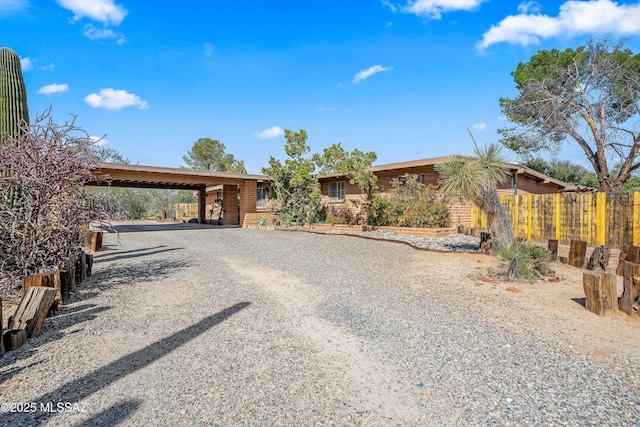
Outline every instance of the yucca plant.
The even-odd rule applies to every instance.
[[[550,257],[550,251],[531,242],[531,241],[517,241],[511,245],[503,247],[498,251],[498,255],[508,262],[508,269],[507,273],[510,278],[516,278],[520,279],[531,280],[544,277],[544,275],[553,272],[548,264]]]
[[[487,214],[488,222],[492,240],[493,248],[498,249],[508,246],[513,242],[514,236],[510,219],[501,203],[497,191],[497,185],[505,180],[509,174],[505,167],[505,161],[502,156],[500,146],[494,142],[483,147],[478,147],[474,142],[474,156],[463,160],[454,159],[436,166],[441,178],[440,190],[445,194],[472,201]]]

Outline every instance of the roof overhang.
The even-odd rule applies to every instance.
[[[123,187],[171,189],[180,189],[193,190],[212,185],[225,185],[241,184],[248,180],[260,182],[267,180],[266,176],[260,175],[242,174],[223,172],[152,166],[109,163],[101,163],[99,168],[94,171],[95,181],[89,185]]]

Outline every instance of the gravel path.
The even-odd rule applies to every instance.
[[[485,255],[420,252],[404,245],[340,236],[307,233],[190,227],[185,226],[174,230],[121,233],[119,243],[113,234],[105,235],[106,250],[97,255],[93,274],[55,318],[47,319],[42,335],[0,359],[0,401],[36,412],[0,414],[0,425],[222,425],[640,425],[640,353],[596,359],[573,347],[572,330],[526,320],[524,302],[508,293],[481,292],[470,272],[495,262]]]

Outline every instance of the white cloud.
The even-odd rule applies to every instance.
[[[140,109],[146,109],[150,108],[146,102],[136,95],[123,90],[118,90],[110,88],[100,90],[99,94],[93,93],[88,95],[83,99],[86,103],[95,108],[103,108],[107,110],[121,110],[122,108],[136,106]]]
[[[215,52],[215,45],[205,42],[204,44],[203,42],[204,53],[205,57],[210,57],[214,56]]]
[[[398,8],[395,4],[391,3],[391,1],[387,0],[380,0],[382,4],[390,8],[392,12],[396,13],[395,12],[399,9]]]
[[[477,46],[480,51],[493,44],[504,42],[526,46],[539,44],[541,38],[547,38],[559,36],[571,36],[587,34],[608,34],[625,35],[640,34],[640,4],[628,5],[619,5],[611,0],[601,0],[585,1],[569,0],[561,5],[558,16],[554,17],[538,13],[538,9],[526,5],[519,7],[521,14],[508,16],[485,33],[482,40]]]
[[[7,15],[17,14],[28,11],[29,6],[29,0],[2,0],[0,3],[0,16]]]
[[[505,121],[507,120],[506,116],[505,116],[501,115],[503,116],[498,116],[497,119],[499,121]]]
[[[90,136],[87,138],[93,142],[95,146],[104,146],[108,144],[109,142],[105,137],[91,136]]]
[[[476,123],[478,124],[474,124],[473,127],[474,129],[479,130],[481,131],[486,129],[486,123]]]
[[[28,71],[32,69],[33,69],[33,64],[31,58],[27,57],[20,57],[20,60],[22,71]]]
[[[321,112],[329,112],[334,110],[334,108],[332,107],[322,107],[318,108],[318,111]]]
[[[54,63],[50,63],[49,65],[41,67],[40,70],[47,71],[53,71],[55,67],[55,65]]]
[[[68,91],[69,87],[67,84],[57,84],[53,83],[55,84],[46,85],[39,89],[37,93],[47,95],[57,94],[61,94],[67,91]]]
[[[359,72],[354,76],[353,83],[357,84],[358,83],[377,73],[391,70],[392,68],[388,67],[384,67],[380,65],[376,65],[364,70]]]
[[[116,32],[110,29],[98,29],[89,24],[85,28],[84,35],[90,39],[95,40],[101,39],[116,38],[117,36]]]
[[[252,133],[252,136],[257,137],[264,139],[268,139],[273,138],[280,136],[284,134],[284,130],[281,127],[277,126],[272,126],[274,127],[264,129],[264,130],[260,132],[256,132]]]
[[[469,11],[479,6],[484,0],[408,0],[406,5],[401,7],[400,10],[404,13],[412,13],[419,16],[431,19],[439,20],[443,12],[460,11],[460,10]]]
[[[58,4],[62,7],[74,13],[73,21],[78,21],[85,17],[95,21],[101,22],[105,25],[119,25],[128,13],[122,6],[114,4],[114,0],[57,0]]]
[[[520,4],[517,9],[522,14],[532,13],[536,13],[541,11],[542,7],[538,2],[534,1],[527,1]]]

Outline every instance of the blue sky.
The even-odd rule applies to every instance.
[[[135,163],[174,167],[183,165],[182,157],[199,137],[218,138],[237,159],[244,160],[249,173],[260,173],[271,155],[284,159],[282,129],[306,129],[313,153],[340,141],[345,148],[376,151],[379,164],[472,152],[467,127],[480,143],[497,140],[496,129],[508,125],[501,116],[498,98],[516,96],[510,72],[540,49],[578,47],[591,36],[628,37],[627,46],[637,53],[640,49],[640,5],[638,1],[591,0],[587,1],[426,0],[155,0],[1,0],[0,5],[0,45],[14,49],[22,59],[31,118],[52,105],[54,122],[63,122],[77,114],[77,123],[92,136],[105,136],[107,144]],[[583,155],[574,146],[561,151],[560,157],[587,165]]]

